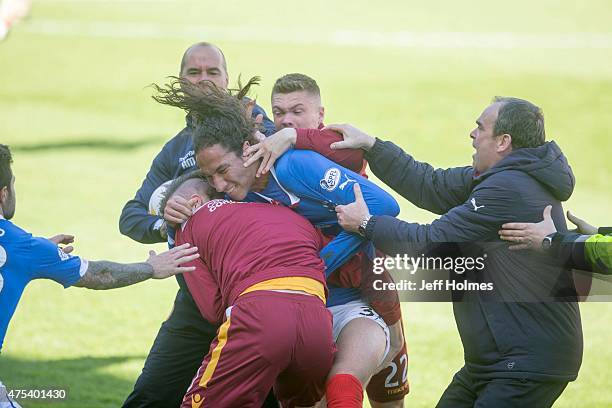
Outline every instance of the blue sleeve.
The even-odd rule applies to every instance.
[[[328,208],[353,203],[355,199],[353,188],[354,183],[359,183],[365,201],[372,215],[384,215],[395,216],[399,214],[399,206],[393,197],[372,182],[314,152],[299,150],[290,150],[280,159],[275,167],[276,173],[280,183],[299,197],[307,197],[321,203],[322,211],[329,212]],[[326,276],[328,276],[357,252],[365,242],[362,237],[356,234],[343,231],[321,250],[321,257],[326,265]]]
[[[263,116],[262,128],[263,127],[262,131],[266,136],[270,136],[276,132],[275,126],[272,120],[269,119],[264,109],[260,107],[260,106],[256,104],[253,109],[252,116],[254,119],[257,115],[262,114]]]
[[[153,161],[151,167],[134,198],[126,203],[122,211],[119,222],[119,226],[120,232],[136,241],[143,243],[156,243],[165,241],[154,227],[155,223],[159,221],[159,217],[151,215],[148,210],[150,198],[155,189],[165,182],[173,178],[169,163],[169,146],[167,143]]]
[[[65,253],[55,244],[47,239],[35,237],[31,239],[30,248],[30,272],[32,279],[37,279],[44,278],[53,280],[61,284],[66,288],[73,285],[78,282],[86,271],[87,263],[79,257],[70,255]]]

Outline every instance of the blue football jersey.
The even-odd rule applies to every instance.
[[[26,286],[31,280],[44,278],[53,280],[68,288],[78,282],[87,269],[87,261],[75,256],[64,253],[57,245],[47,239],[33,236],[5,219],[0,218],[0,351],[2,346],[7,329],[22,294]]]
[[[355,201],[354,184],[359,183],[365,201],[371,214],[397,216],[399,212],[399,206],[393,197],[369,180],[354,172],[343,167],[315,152],[304,150],[290,150],[279,158],[271,172],[266,188],[260,192],[249,192],[245,201],[267,202],[289,206],[320,228],[331,230],[338,235],[323,248],[320,254],[326,264],[326,277],[350,259],[353,255],[360,251],[365,251],[371,258],[374,254],[374,246],[359,235],[345,231],[339,227],[335,210],[335,206],[349,204]],[[328,306],[348,303],[361,297],[359,291],[353,288],[339,288],[329,284]]]

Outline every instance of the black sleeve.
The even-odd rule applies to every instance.
[[[121,233],[141,243],[156,243],[166,241],[161,236],[158,229],[154,229],[155,223],[162,219],[149,213],[149,199],[156,188],[165,182],[173,178],[169,164],[169,145],[167,144],[153,160],[151,167],[134,198],[126,203],[122,211],[119,222],[119,228]]]
[[[435,169],[429,164],[416,161],[412,156],[406,153],[399,147],[391,142],[384,142],[377,139],[375,145],[365,156],[374,174],[382,181],[416,206],[437,214],[442,214],[466,201],[472,188],[473,170],[471,166],[443,169]]]
[[[475,189],[471,197],[462,204],[455,207],[438,219],[429,224],[422,224],[407,222],[388,216],[373,216],[367,226],[366,231],[366,238],[370,239],[377,248],[388,255],[392,255],[421,250],[423,248],[430,248],[430,243],[454,243],[498,240],[497,232],[503,223],[514,220],[515,216],[513,209],[517,201],[517,195],[503,183],[489,184]]]
[[[558,232],[553,239],[549,254],[558,260],[568,268],[577,269],[585,271],[593,271],[592,265],[586,260],[585,253],[585,245],[586,241],[590,236],[577,233],[570,231],[565,232]]]

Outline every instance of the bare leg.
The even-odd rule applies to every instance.
[[[337,374],[349,374],[357,378],[363,385],[367,384],[370,378],[375,372],[382,360],[386,346],[386,335],[382,328],[374,321],[367,318],[359,318],[350,321],[342,330],[337,341],[337,352],[334,363],[328,377],[329,378]]]

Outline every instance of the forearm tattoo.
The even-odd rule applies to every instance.
[[[86,272],[75,286],[98,290],[117,288],[131,285],[148,279],[153,276],[153,267],[147,263],[141,263],[125,264],[106,261],[89,261],[88,268]]]

